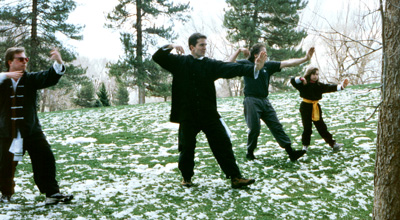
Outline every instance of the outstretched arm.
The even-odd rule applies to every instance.
[[[238,56],[242,51],[243,53],[243,55],[247,57],[250,54],[248,49],[246,48],[240,48],[236,50],[231,56],[228,60],[227,62],[236,62],[236,60]]]
[[[310,60],[312,57],[315,51],[315,48],[313,47],[311,47],[308,51],[305,57],[301,58],[293,59],[282,61],[281,62],[280,68],[289,67],[291,67],[299,65]]]

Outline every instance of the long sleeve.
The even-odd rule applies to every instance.
[[[56,85],[61,77],[62,77],[63,71],[57,73],[57,71],[54,67],[54,64],[49,70],[31,73],[27,73],[26,75],[28,79],[28,81],[32,81],[32,86],[36,89],[41,89]],[[63,70],[65,71],[65,69],[63,66]]]
[[[7,80],[7,77],[5,73],[0,73],[0,83],[1,85],[6,78]]]
[[[166,46],[160,48],[153,54],[152,59],[163,68],[167,70],[173,74],[177,73],[179,71],[180,61],[181,60],[185,57],[184,56],[173,54],[171,54],[172,48],[166,48]]]
[[[210,59],[208,61],[211,65],[210,71],[207,72],[214,75],[214,81],[215,80],[219,78],[233,78],[239,76],[246,76],[251,78],[255,78],[258,75],[254,65],[253,64],[249,64],[229,63]]]
[[[300,81],[300,77],[292,77],[290,81],[293,86],[294,87],[298,90],[300,91],[303,86],[304,86],[301,80]]]

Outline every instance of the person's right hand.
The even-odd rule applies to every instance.
[[[170,47],[176,50],[177,54],[179,54],[180,55],[185,53],[183,47],[179,45],[173,44],[171,44]]]
[[[303,84],[303,85],[307,85],[307,81],[306,78],[300,78],[303,80],[301,80]]]
[[[265,51],[262,51],[258,56],[255,61],[256,66],[256,70],[261,70],[263,67],[267,59],[267,55]]]
[[[346,88],[349,83],[349,80],[347,79],[345,79],[342,85],[343,85],[343,88]]]
[[[7,78],[14,79],[16,81],[23,76],[24,72],[22,71],[16,71],[14,72],[7,72],[5,73]]]

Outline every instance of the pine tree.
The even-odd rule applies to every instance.
[[[74,52],[69,49],[64,47],[60,41],[55,36],[56,32],[59,32],[71,39],[82,40],[81,32],[82,26],[70,24],[66,22],[71,12],[76,9],[76,4],[74,0],[56,0],[52,1],[44,0],[32,0],[6,1],[2,0],[0,3],[0,49],[3,51],[8,48],[14,46],[22,46],[26,48],[26,53],[30,58],[28,65],[28,70],[33,71],[37,71],[47,69],[52,63],[48,58],[51,49],[55,47],[59,49],[66,66],[68,70],[68,74],[61,78],[61,82],[50,89],[58,89],[62,88],[70,91],[73,88],[78,84],[83,82],[86,78],[84,69],[72,65],[72,61],[76,59]],[[42,104],[46,106],[46,97],[42,97]]]
[[[107,91],[104,83],[101,83],[101,85],[98,92],[97,91],[97,96],[98,96],[100,103],[101,101],[102,106],[110,106],[110,103]]]
[[[265,42],[269,59],[280,61],[293,58],[297,58],[305,56],[305,51],[296,48],[307,35],[305,31],[298,29],[299,17],[299,11],[305,8],[307,1],[299,0],[284,1],[272,0],[267,1],[253,0],[226,0],[229,7],[224,16],[224,24],[228,29],[228,38],[234,42],[244,42],[246,47],[250,47],[256,43],[261,42]],[[292,76],[301,73],[303,66],[284,69],[283,73],[275,74],[272,80],[271,84],[277,87],[284,88],[283,83],[276,79],[279,78],[286,80]]]
[[[79,106],[87,108],[90,107],[94,107],[95,103],[95,99],[94,95],[95,91],[93,84],[90,80],[89,82],[85,83],[77,93],[75,98],[72,100],[74,104],[75,104]]]
[[[148,85],[148,72],[144,63],[145,58],[151,58],[147,53],[149,45],[156,45],[156,40],[161,38],[169,40],[175,39],[176,37],[172,30],[174,20],[185,22],[187,18],[184,13],[189,10],[189,4],[175,4],[171,1],[165,0],[119,0],[119,3],[107,17],[109,23],[107,27],[117,29],[132,30],[132,32],[121,33],[121,41],[123,44],[125,56],[121,58],[117,64],[111,67],[125,71],[119,73],[121,74],[128,74],[134,78],[133,82],[139,89],[138,95],[140,105],[145,102],[145,94],[146,82]],[[166,22],[157,22],[162,18]]]
[[[116,96],[115,104],[118,105],[128,105],[129,99],[129,93],[126,86],[124,86],[121,82],[118,86],[118,88]]]
[[[166,101],[168,97],[172,96],[171,95],[172,83],[172,77],[170,73],[159,66],[159,65],[152,61],[146,59],[145,63],[148,71],[148,82],[149,82],[146,88],[147,90],[147,95],[150,96],[160,97],[164,98],[164,101]]]

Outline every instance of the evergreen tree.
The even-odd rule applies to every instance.
[[[159,66],[159,65],[152,61],[146,59],[145,63],[148,71],[148,82],[149,82],[146,88],[147,88],[147,95],[152,96],[165,98],[164,99],[165,102],[170,95],[171,97],[172,82],[172,77],[170,73]]]
[[[72,65],[72,61],[76,59],[74,52],[64,47],[60,41],[55,37],[55,33],[59,32],[70,39],[81,40],[82,36],[80,34],[82,26],[65,23],[70,13],[76,8],[76,4],[74,0],[29,0],[11,1],[0,0],[0,49],[3,51],[8,48],[14,46],[21,46],[25,47],[27,54],[30,58],[28,65],[28,70],[33,71],[37,71],[47,69],[52,63],[48,58],[51,49],[55,47],[59,49],[68,70],[68,74],[61,78],[61,82],[50,89],[57,89],[62,88],[69,91],[78,84],[83,82],[86,78],[84,69]],[[42,104],[46,105],[46,97],[42,97]]]
[[[119,83],[117,92],[116,97],[115,105],[128,105],[129,99],[129,93],[126,86],[125,86],[121,83]]]
[[[100,103],[101,101],[102,106],[110,106],[110,103],[107,91],[104,83],[101,83],[101,85],[99,89],[99,92],[97,92],[97,96],[98,96]]]
[[[94,95],[95,91],[93,84],[91,81],[86,82],[88,83],[83,84],[83,85],[79,91],[77,92],[76,96],[77,97],[72,100],[74,104],[78,105],[79,106],[87,108],[90,107],[94,107],[95,105],[95,99]]]
[[[148,85],[148,72],[144,63],[145,59],[151,56],[146,53],[149,45],[156,45],[156,40],[161,38],[169,40],[175,39],[176,37],[172,30],[174,20],[185,22],[187,18],[184,13],[189,10],[189,4],[176,4],[167,0],[119,0],[119,3],[107,17],[110,23],[106,25],[110,28],[129,30],[133,29],[132,31],[135,35],[129,32],[121,33],[121,42],[123,43],[125,54],[113,68],[124,70],[123,74],[130,74],[134,84],[139,88],[138,97],[141,104],[145,102],[145,94],[146,82]],[[164,19],[165,22],[159,22],[160,19]]]
[[[229,7],[224,16],[224,24],[228,29],[228,38],[234,42],[244,42],[246,47],[250,47],[256,43],[261,42],[265,42],[269,59],[280,61],[293,58],[297,58],[305,56],[305,51],[296,48],[307,35],[305,31],[298,29],[299,15],[299,11],[305,8],[308,2],[303,0],[271,0],[267,1],[251,0],[226,0]],[[285,88],[284,83],[276,81],[288,80],[290,76],[297,75],[302,72],[303,66],[287,68],[281,73],[274,75],[271,82],[274,87]],[[282,80],[277,79],[278,77]]]

